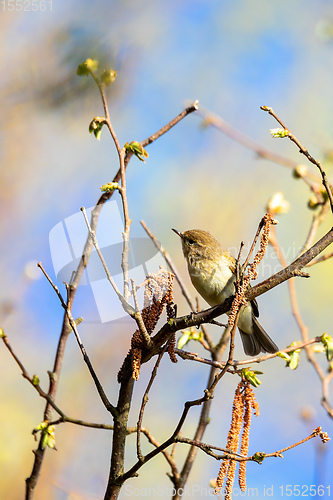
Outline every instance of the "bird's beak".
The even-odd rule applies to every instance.
[[[173,228],[172,227],[172,231],[174,231],[181,239],[183,235],[180,231],[179,231]]]

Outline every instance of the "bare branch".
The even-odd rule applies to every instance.
[[[323,186],[324,186],[328,196],[330,202],[331,208],[332,213],[333,211],[333,197],[330,186],[328,182],[326,174],[322,167],[321,163],[313,157],[310,154],[307,150],[289,130],[275,113],[271,107],[265,106],[261,106],[260,109],[264,110],[274,117],[277,122],[282,126],[286,133],[285,137],[287,137],[293,142],[294,142],[299,149],[299,152],[305,156],[309,161],[317,167],[321,175],[322,181]]]
[[[157,359],[154,367],[152,371],[150,379],[142,399],[141,408],[140,407],[139,418],[137,424],[137,457],[140,462],[144,461],[143,460],[143,456],[141,450],[140,438],[140,434],[142,427],[142,423],[144,411],[146,405],[148,401],[148,395],[157,374],[157,370],[159,366],[160,362],[162,358],[165,353],[167,347],[166,343],[162,350]]]
[[[103,266],[107,278],[113,288],[119,299],[124,309],[129,315],[133,316],[135,312],[131,305],[127,301],[118,288],[107,266],[106,262],[100,249],[98,243],[95,232],[90,225],[89,221],[87,217],[86,211],[84,207],[80,207],[82,212],[89,232],[91,240],[94,246]]]
[[[180,357],[185,360],[189,360],[194,361],[212,366],[218,368],[222,370],[225,366],[226,362],[222,361],[209,360],[200,356],[196,353],[186,351],[179,349],[175,349],[176,354]],[[231,364],[232,367],[237,368],[238,366],[247,365],[255,363],[260,363],[269,359],[273,358],[278,357],[278,353],[287,353],[295,351],[295,346],[284,349],[282,349],[276,353],[268,354],[253,358],[248,358],[244,360],[233,360]],[[312,339],[297,344],[297,349],[302,349],[315,343],[321,343],[321,336],[317,336]],[[234,374],[237,372],[234,369],[228,372]]]
[[[291,445],[276,452],[268,454],[265,454],[265,458],[268,457],[282,457],[282,453],[302,444],[311,439],[315,437],[320,436],[323,442],[327,442],[330,438],[326,437],[327,435],[326,433],[322,431],[321,427],[319,427],[313,431],[310,435],[302,440],[298,441],[298,442]]]
[[[198,114],[204,118],[204,125],[210,125],[221,131],[221,132],[246,148],[255,152],[258,156],[292,169],[296,168],[299,164],[292,160],[263,147],[247,136],[243,134],[229,124],[222,118],[200,106],[198,112]]]
[[[173,127],[177,124],[184,118],[191,113],[198,110],[198,102],[197,100],[187,107],[177,116],[167,124],[155,133],[150,136],[144,140],[140,142],[141,146],[145,147],[149,145],[157,139],[166,133]]]
[[[76,323],[69,308],[62,298],[56,287],[42,266],[40,261],[38,265],[46,277],[57,294],[65,311],[65,313],[68,319],[68,322],[75,336],[79,346],[85,362],[94,381],[99,394],[103,403],[106,408],[111,414],[115,416],[117,415],[116,408],[112,405],[108,399],[92,365],[88,356],[85,348],[81,340],[77,327]]]
[[[296,259],[288,266],[261,283],[250,289],[246,294],[247,300],[251,300],[256,297],[282,283],[292,277],[298,276],[302,268],[303,268],[316,257],[333,242],[333,229],[332,229],[327,233],[311,247],[311,248]]]
[[[316,234],[319,227],[322,223],[324,220],[327,213],[328,203],[324,203],[324,205],[322,205],[321,210],[313,216],[313,218],[307,238],[299,254],[303,253],[309,249],[313,244],[315,240]],[[307,264],[309,265],[307,266],[311,265],[313,264]]]
[[[9,342],[6,334],[2,334],[1,337],[6,347],[20,368],[23,376],[35,389],[41,397],[45,399],[52,408],[62,417],[64,417],[64,414],[54,402],[51,396],[43,391],[40,387],[38,377],[36,379],[36,376],[32,377],[30,376],[22,363],[18,357],[15,353]]]

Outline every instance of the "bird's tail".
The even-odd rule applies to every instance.
[[[241,336],[242,341],[245,354],[249,356],[257,356],[260,352],[264,352],[273,353],[277,352],[279,349],[272,339],[268,335],[254,315],[252,315],[253,333],[247,333],[239,329]]]

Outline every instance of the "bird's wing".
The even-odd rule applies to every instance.
[[[251,303],[253,313],[255,317],[259,317],[259,313],[258,304],[256,299],[252,299],[250,303]]]

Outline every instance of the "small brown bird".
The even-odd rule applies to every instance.
[[[189,273],[192,283],[198,292],[207,302],[211,307],[220,304],[229,297],[235,294],[236,268],[236,259],[227,251],[223,249],[218,241],[209,233],[205,231],[197,229],[189,230],[182,233],[174,229],[172,230],[181,237],[184,256],[187,262]],[[279,349],[261,326],[257,319],[259,315],[257,301],[254,299],[245,306],[242,306],[238,321],[238,327],[240,332],[245,354],[251,356],[256,356],[261,352],[276,353]]]

